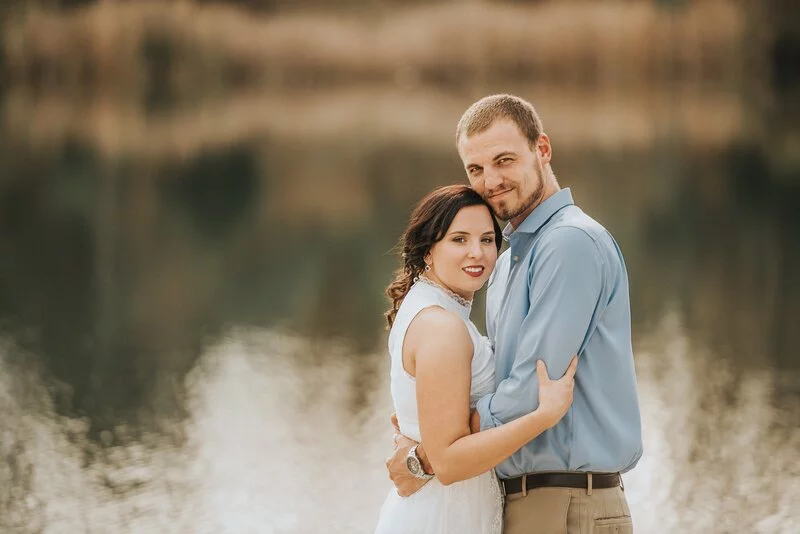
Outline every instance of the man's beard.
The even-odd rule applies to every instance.
[[[539,205],[542,201],[545,190],[544,181],[540,180],[539,184],[535,191],[512,210],[501,205],[497,210],[492,209],[497,217],[504,221],[510,221],[518,217],[534,207]]]

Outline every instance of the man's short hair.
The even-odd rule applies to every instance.
[[[535,144],[542,132],[542,123],[535,109],[531,103],[517,96],[506,94],[497,94],[484,97],[470,106],[463,114],[457,126],[456,139],[457,144],[464,137],[470,137],[486,130],[498,119],[502,118],[509,119],[516,124],[524,136],[528,137],[531,147]]]

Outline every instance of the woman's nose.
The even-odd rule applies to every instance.
[[[480,242],[476,242],[471,244],[469,252],[469,257],[474,258],[480,258],[483,254],[483,250],[481,246],[480,247]]]

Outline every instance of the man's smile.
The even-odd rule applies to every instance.
[[[506,189],[501,191],[490,194],[487,198],[489,200],[494,200],[498,199],[504,195],[514,190],[512,189]]]

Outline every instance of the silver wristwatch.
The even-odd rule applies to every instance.
[[[422,462],[417,455],[417,445],[414,445],[409,451],[406,458],[406,465],[408,470],[414,477],[425,480],[429,480],[435,476],[433,475],[425,473]]]

